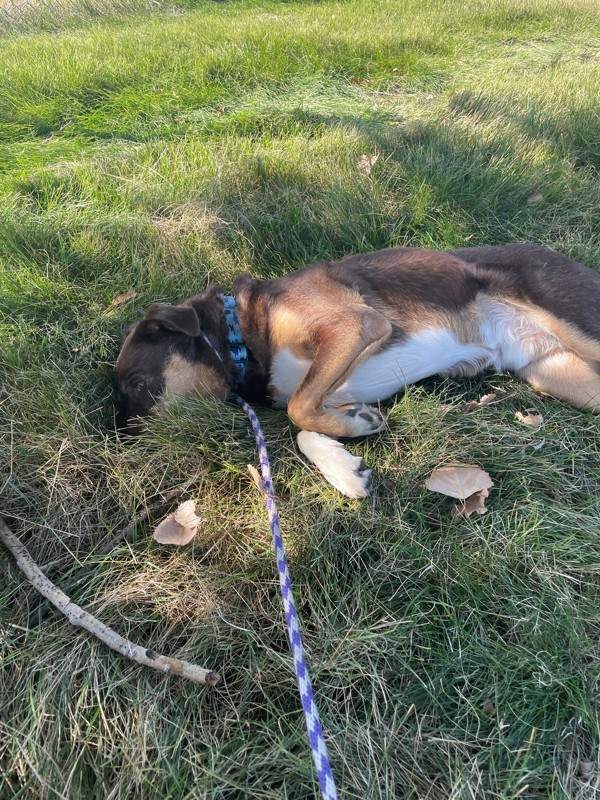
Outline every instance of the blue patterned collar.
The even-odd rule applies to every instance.
[[[248,352],[244,342],[239,320],[236,299],[232,296],[224,296],[224,306],[225,316],[228,332],[228,337],[230,354],[234,364],[238,372],[238,379],[240,383],[243,379],[248,358]]]

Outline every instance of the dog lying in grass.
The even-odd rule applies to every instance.
[[[389,397],[406,385],[433,375],[472,376],[489,369],[513,371],[538,390],[583,409],[600,412],[600,274],[546,248],[526,243],[501,246],[476,247],[446,252],[401,248],[349,256],[334,262],[322,261],[277,279],[259,280],[243,274],[228,297],[216,285],[178,305],[156,304],[149,307],[141,320],[127,327],[116,365],[117,399],[121,423],[134,432],[139,419],[173,396],[192,393],[225,400],[233,390],[249,401],[286,409],[299,429],[298,444],[305,456],[344,494],[355,499],[368,495],[371,473],[362,460],[349,454],[336,439],[367,436],[382,430],[386,419],[374,404]]]

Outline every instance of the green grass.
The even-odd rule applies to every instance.
[[[141,669],[107,650],[48,609],[5,552],[0,558],[0,798],[304,800],[318,796],[288,649],[265,510],[245,468],[257,459],[245,420],[235,409],[188,398],[154,421],[140,441],[124,444],[114,438],[111,374],[123,326],[152,300],[178,301],[215,280],[229,287],[240,272],[276,276],[313,260],[397,244],[443,248],[531,239],[600,269],[600,143],[597,89],[600,79],[600,26],[595,2],[412,0],[314,2],[197,2],[148,10],[135,3],[75,6],[63,15],[38,14],[2,27],[0,43],[0,512],[60,587],[123,634],[152,648],[220,671],[223,683],[209,691]],[[430,382],[394,399],[385,435],[352,445],[376,470],[374,497],[362,503],[344,500],[302,461],[295,448],[293,427],[283,412],[262,411],[309,662],[337,783],[344,799],[594,798],[599,794],[600,462],[597,419],[535,394],[510,376],[489,375],[467,382]],[[435,466],[452,460],[479,464],[495,479],[486,516],[451,523],[452,502],[424,490],[423,480]],[[194,544],[177,551],[153,543],[149,529],[178,502],[160,499],[186,484],[205,521]],[[106,557],[93,555],[99,543],[149,507],[150,519]],[[533,434],[515,421],[514,412],[531,405],[543,411],[545,426]],[[470,414],[448,407],[494,390],[497,401]],[[370,175],[358,168],[361,155],[379,155]],[[132,288],[136,297],[118,306],[111,301]]]

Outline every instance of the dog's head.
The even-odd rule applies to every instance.
[[[157,405],[177,395],[197,393],[205,397],[224,399],[229,395],[232,366],[228,357],[227,334],[223,311],[223,298],[219,287],[211,287],[203,294],[192,298],[181,305],[157,304],[150,306],[139,321],[130,325],[124,330],[122,343],[115,370],[118,426],[121,430],[134,433],[140,429],[134,418],[147,416]],[[222,357],[221,362],[202,334],[207,337]]]

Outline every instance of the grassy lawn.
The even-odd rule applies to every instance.
[[[70,9],[63,17],[44,13],[1,28],[0,46],[0,513],[52,579],[77,602],[130,639],[221,672],[222,684],[209,690],[138,667],[72,627],[29,586],[5,550],[0,550],[0,800],[306,799],[319,797],[284,627],[274,556],[263,503],[245,468],[257,458],[245,418],[234,408],[188,398],[151,423],[142,439],[124,444],[114,437],[111,373],[123,326],[151,301],[177,302],[217,281],[229,288],[238,273],[275,276],[317,259],[397,245],[445,248],[531,240],[600,269],[600,21],[595,0],[402,0],[214,2],[136,8],[133,4]],[[284,412],[259,410],[270,448],[283,527],[316,697],[341,799],[594,798],[600,796],[600,460],[598,419],[536,394],[508,375],[487,375],[477,381],[428,381],[389,402],[389,430],[350,447],[376,469],[374,495],[367,502],[345,500],[304,463],[295,448],[293,427]],[[452,522],[450,500],[427,492],[422,482],[434,467],[452,461],[480,464],[494,479],[487,516]],[[153,543],[149,530],[182,499],[195,498],[205,523],[193,544],[178,550]],[[98,545],[147,511],[132,537],[101,557]],[[533,432],[517,422],[514,413],[529,406],[544,413],[544,428]],[[466,414],[458,404],[495,391],[495,402]]]

